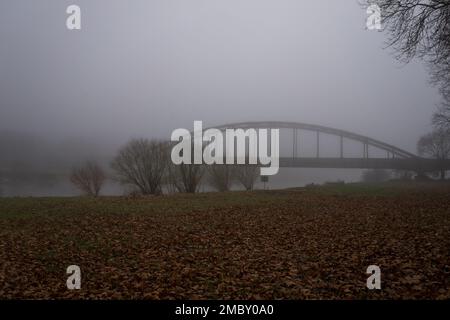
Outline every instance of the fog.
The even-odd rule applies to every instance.
[[[0,4],[0,173],[15,171],[24,175],[20,183],[3,176],[3,193],[7,195],[76,195],[65,176],[73,165],[86,159],[96,159],[107,167],[117,148],[133,137],[168,139],[175,128],[192,128],[193,120],[201,120],[208,126],[237,122],[270,120],[312,123],[356,132],[416,153],[416,143],[419,137],[431,129],[430,118],[439,100],[438,92],[429,85],[426,67],[417,61],[404,65],[395,60],[391,50],[385,49],[386,33],[366,30],[366,12],[356,0],[337,1],[259,0],[96,0],[53,1],[49,0],[2,0]],[[270,187],[287,187],[340,179],[353,182],[359,179],[360,170],[326,170],[282,169],[278,176],[271,178]],[[82,9],[82,30],[69,31],[66,27],[66,6],[76,3]],[[104,193],[120,193],[122,189],[112,183]],[[45,183],[35,174],[54,177]],[[27,181],[29,171],[36,175]]]

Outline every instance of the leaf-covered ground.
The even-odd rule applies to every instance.
[[[272,191],[217,193],[179,195],[133,199],[110,197],[96,199],[78,198],[24,198],[0,199],[0,298],[182,299],[378,299],[382,298],[405,299],[413,298],[450,299],[450,191],[449,187],[419,188],[362,187],[352,186]],[[80,266],[82,274],[82,289],[70,292],[66,287],[66,267],[74,264]],[[382,290],[366,289],[367,266],[375,264],[382,269]]]

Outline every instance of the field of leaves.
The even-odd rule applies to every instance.
[[[274,191],[212,193],[139,198],[103,197],[98,199],[80,198],[0,198],[0,298],[39,299],[45,298],[82,299],[393,299],[450,299],[450,191],[449,187],[429,188],[328,188],[324,187]],[[74,264],[80,266],[82,274],[81,290],[71,291],[66,288],[66,267]],[[367,267],[373,264],[380,266],[382,274],[382,290],[366,289]]]

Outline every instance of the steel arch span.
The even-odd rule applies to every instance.
[[[318,125],[294,122],[270,121],[266,121],[264,122],[244,122],[221,125],[222,126],[214,127],[221,130],[230,129],[236,129],[240,128],[245,129],[254,128],[256,129],[263,128],[303,130],[328,134],[360,142],[366,145],[372,146],[382,150],[389,152],[394,155],[403,158],[418,158],[415,154],[409,152],[389,144],[362,135],[347,131],[329,127]]]
[[[288,129],[293,130],[293,152],[292,157],[280,157],[280,167],[326,168],[348,168],[371,169],[390,169],[415,171],[420,173],[443,170],[450,170],[450,160],[440,160],[423,158],[390,144],[362,135],[348,131],[325,126],[296,122],[272,121],[262,121],[258,122],[241,122],[222,125],[213,127],[223,131],[227,129]],[[313,131],[317,133],[317,151],[316,157],[307,158],[298,156],[297,151],[297,130]],[[340,157],[332,158],[319,157],[319,134],[321,133],[336,136],[340,138]],[[364,155],[360,158],[345,158],[343,150],[343,138],[355,141],[360,142],[364,145]],[[386,158],[369,158],[369,146],[388,152]]]

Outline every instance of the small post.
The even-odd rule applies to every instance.
[[[263,187],[265,191],[266,189],[266,183],[269,181],[269,177],[267,176],[261,176],[261,180],[263,183]]]

